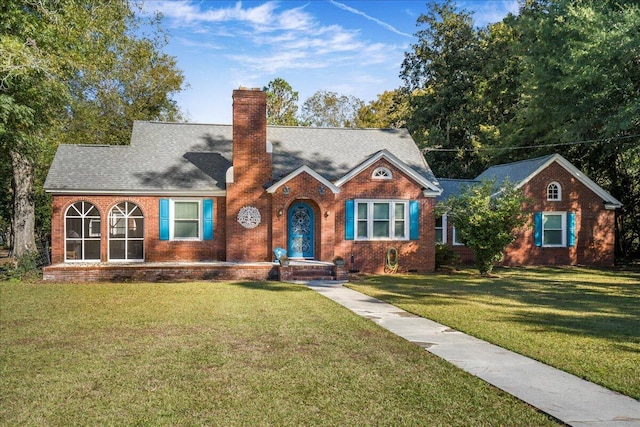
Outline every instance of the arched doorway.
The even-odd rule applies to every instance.
[[[310,205],[304,202],[296,202],[288,209],[288,249],[289,257],[294,258],[303,258],[310,259],[314,258],[314,218],[313,211]]]

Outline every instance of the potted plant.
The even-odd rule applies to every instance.
[[[290,265],[290,261],[288,257],[285,255],[284,255],[279,258],[279,262],[282,267],[287,267]]]
[[[334,265],[335,265],[338,267],[344,267],[345,263],[345,262],[344,258],[340,256],[336,256],[333,260]]]

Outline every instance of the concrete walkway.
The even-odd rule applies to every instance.
[[[371,320],[392,332],[420,346],[460,368],[476,376],[571,426],[600,427],[610,426],[621,427],[640,426],[640,402],[528,358],[451,329],[435,322],[411,314],[394,306],[344,287],[340,282],[306,282],[308,287],[358,314]]]

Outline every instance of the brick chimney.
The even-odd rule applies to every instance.
[[[256,88],[250,89],[242,88],[233,91],[233,182],[227,182],[226,211],[227,209],[226,258],[230,261],[271,261],[270,239],[271,229],[271,197],[265,191],[265,185],[270,182],[272,175],[272,155],[267,149],[266,124],[266,93]],[[258,214],[261,220],[255,225]]]

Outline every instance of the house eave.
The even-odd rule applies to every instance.
[[[266,193],[267,192],[271,194],[275,193],[278,189],[299,175],[303,173],[307,173],[308,174],[325,186],[335,194],[337,194],[340,192],[340,188],[333,183],[322,176],[307,165],[303,165],[287,175],[266,189]]]
[[[379,160],[383,158],[387,160],[421,186],[426,197],[433,194],[434,197],[442,193],[442,189],[438,188],[436,184],[430,181],[418,173],[387,150],[381,150],[381,151],[372,156],[346,174],[335,182],[336,185],[340,187],[352,179],[364,170]]]
[[[106,189],[100,190],[78,189],[50,189],[45,189],[45,192],[54,195],[68,195],[101,196],[108,195],[112,196],[116,195],[127,196],[169,196],[192,197],[226,197],[226,190],[180,190],[176,189],[168,190],[161,189],[147,190],[112,190]]]

